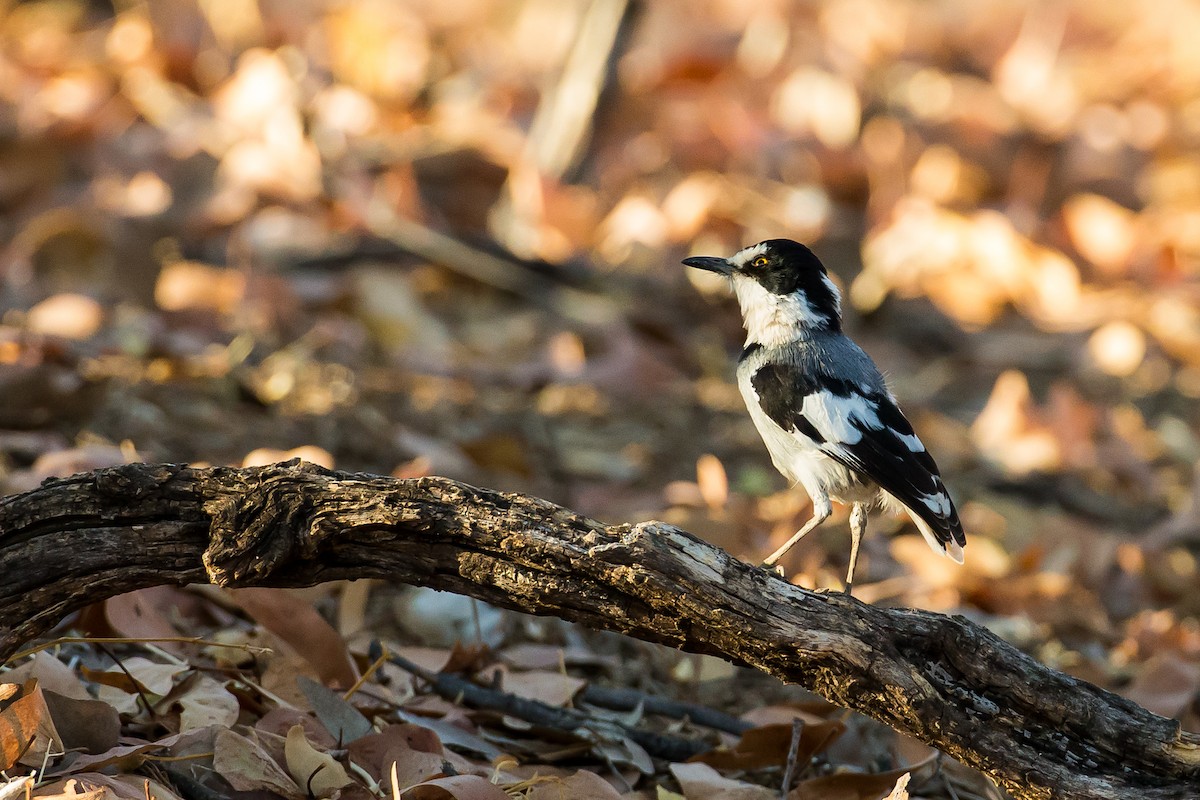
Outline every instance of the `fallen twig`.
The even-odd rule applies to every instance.
[[[736,735],[752,728],[753,724],[708,707],[695,704],[676,701],[631,689],[600,686],[589,684],[581,693],[580,700],[587,703],[609,709],[630,711],[640,707],[645,712],[677,719],[687,719],[695,724]]]
[[[615,729],[620,735],[636,743],[652,756],[670,761],[683,761],[711,748],[711,744],[701,741],[645,731],[613,720],[598,720],[579,710],[558,707],[500,690],[484,687],[458,675],[436,672],[423,668],[399,655],[391,655],[388,661],[425,680],[434,692],[445,699],[463,703],[471,707],[501,712],[543,727],[580,734],[583,730],[602,737],[612,734],[606,729]]]

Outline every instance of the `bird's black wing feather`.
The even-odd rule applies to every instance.
[[[830,376],[810,376],[792,364],[772,363],[763,366],[752,376],[751,381],[763,410],[774,422],[793,434],[807,437],[831,458],[880,486],[928,524],[937,539],[944,545],[954,542],[961,546],[966,542],[961,523],[934,461],[916,436],[910,424],[891,398],[883,392],[864,392],[857,384]]]
[[[920,444],[910,424],[893,401],[884,394],[864,396],[875,406],[882,427],[876,428],[868,420],[854,419],[851,424],[863,434],[859,441],[826,448],[831,457],[848,467],[870,478],[927,523],[938,540],[945,545],[953,541],[960,546],[965,545],[965,536],[960,519],[940,476],[937,465],[922,445],[919,450],[910,449],[909,443]]]

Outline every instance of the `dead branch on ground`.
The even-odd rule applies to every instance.
[[[751,666],[802,686],[936,747],[993,777],[1020,798],[1193,798],[1200,794],[1200,737],[1109,692],[1046,667],[964,618],[913,610],[876,608],[839,594],[807,592],[667,524],[607,526],[540,499],[479,489],[439,477],[410,480],[335,472],[293,462],[246,469],[136,464],[72,476],[0,501],[0,660],[89,602],[160,584],[299,587],[336,579],[377,578],[453,591],[523,612],[550,615]]]

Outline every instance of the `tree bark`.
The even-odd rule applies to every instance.
[[[328,471],[310,464],[291,463],[242,469],[135,464],[49,481],[38,489],[0,501],[0,660],[11,656],[22,643],[51,629],[69,612],[105,597],[153,585],[209,582],[226,586],[300,587],[336,579],[377,578],[453,591],[527,613],[549,615],[744,664],[800,685],[913,736],[990,775],[1019,798],[1200,798],[1200,736],[1093,685],[1053,671],[963,617],[869,606],[842,594],[807,592],[663,522],[607,526],[537,498],[482,489],[439,478],[407,480]]]

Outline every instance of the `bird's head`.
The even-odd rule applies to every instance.
[[[838,333],[841,326],[840,293],[829,277],[824,266],[808,247],[789,239],[772,239],[747,247],[730,257],[691,257],[682,261],[687,266],[714,272],[729,277],[739,301],[749,335],[749,341],[770,344],[775,340],[792,340],[797,329],[822,329]]]

